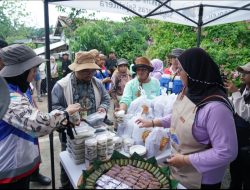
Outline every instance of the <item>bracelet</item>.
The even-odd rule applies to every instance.
[[[154,126],[154,122],[155,121],[151,120],[152,121],[153,129],[155,125]]]

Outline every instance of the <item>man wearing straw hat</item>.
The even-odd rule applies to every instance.
[[[110,105],[110,97],[104,86],[101,81],[94,77],[95,71],[101,68],[95,63],[94,55],[90,52],[76,52],[75,62],[68,66],[70,70],[73,71],[63,78],[56,83],[52,91],[52,108],[55,109],[63,110],[70,104],[74,102],[79,103],[86,109],[85,112],[88,116],[89,115],[96,112],[103,112],[107,113],[107,111]],[[68,188],[70,184],[67,176],[62,166],[61,169],[61,181],[63,188]],[[62,151],[66,150],[66,133],[62,131],[59,135],[61,143],[61,149]]]

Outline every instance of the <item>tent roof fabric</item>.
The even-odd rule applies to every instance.
[[[104,12],[111,12],[115,13],[124,14],[124,16],[135,16],[135,15],[146,18],[152,18],[170,22],[192,26],[196,26],[200,25],[203,27],[234,22],[246,20],[250,20],[250,1],[246,0],[242,0],[234,1],[232,0],[222,1],[184,0],[128,0],[130,1],[122,0],[98,0],[93,1],[65,0],[61,1],[55,0],[47,0],[51,3],[58,5],[75,8],[81,9],[92,10],[96,10]]]

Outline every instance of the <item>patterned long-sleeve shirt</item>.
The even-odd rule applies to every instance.
[[[64,112],[63,111],[55,110],[49,113],[45,113],[40,111],[36,108],[34,107],[26,94],[24,94],[17,92],[11,92],[10,95],[10,104],[6,113],[3,119],[3,121],[4,121],[13,126],[33,136],[42,136],[50,133],[54,128],[59,126],[60,122],[65,118]]]

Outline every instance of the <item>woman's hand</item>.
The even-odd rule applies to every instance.
[[[170,166],[173,166],[177,168],[182,168],[180,167],[186,166],[191,164],[187,155],[178,154],[174,154],[176,155],[172,155],[169,159],[168,157],[167,161]]]
[[[228,81],[223,83],[225,84],[224,85],[225,87],[228,91],[228,92],[233,93],[238,91],[238,88],[232,83],[234,82]]]
[[[153,127],[153,125],[152,120],[140,119],[142,118],[138,119],[134,122],[141,128],[148,128]]]
[[[78,103],[74,104],[71,104],[67,107],[65,111],[67,111],[69,115],[71,115],[75,113],[75,112],[79,112],[81,109],[81,105]]]

